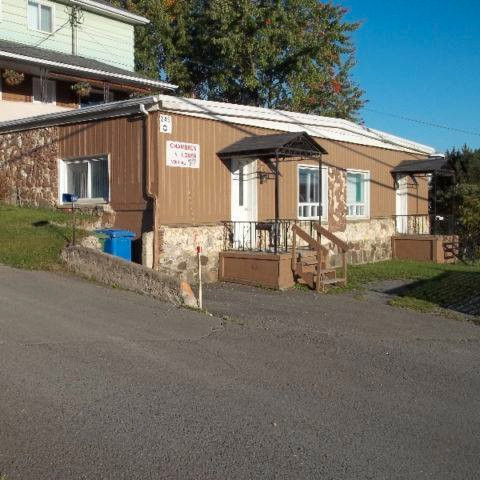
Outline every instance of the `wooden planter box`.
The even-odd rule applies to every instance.
[[[253,252],[246,252],[232,251],[219,253],[219,280],[222,281],[258,286],[281,290],[293,287],[294,283],[293,274],[291,268],[291,254],[286,253],[276,254]]]
[[[445,244],[452,245],[458,244],[458,237],[454,235],[396,235],[392,237],[392,257],[395,259],[407,260],[428,261],[436,263],[451,263],[455,261],[455,256],[445,250]]]

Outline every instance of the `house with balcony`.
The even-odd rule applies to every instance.
[[[0,0],[0,121],[56,112],[120,100],[125,100],[133,96],[175,90],[175,85],[144,77],[134,71],[134,29],[144,27],[150,20],[114,6],[104,0]]]

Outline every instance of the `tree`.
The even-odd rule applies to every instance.
[[[362,90],[353,82],[351,73],[355,60],[351,35],[360,25],[345,20],[346,10],[340,6],[313,0],[115,0],[119,4],[150,19],[151,24],[136,31],[136,68],[147,75],[167,80],[178,85],[180,94],[194,97],[346,118],[356,119],[358,110],[364,103]]]
[[[456,220],[456,232],[460,237],[462,248],[468,258],[478,258],[480,243],[480,149],[472,150],[465,145],[462,149],[453,149],[445,153],[448,164],[455,173],[455,179],[453,183],[450,177],[438,176],[437,181],[436,198],[432,198],[432,202],[437,202],[437,213],[444,215],[453,213]]]

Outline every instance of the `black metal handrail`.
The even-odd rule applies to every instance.
[[[314,224],[318,220],[281,219],[277,221],[268,219],[263,221],[226,221],[222,222],[224,226],[224,250],[250,251],[274,253],[275,249],[275,239],[277,240],[276,251],[282,253],[291,251],[293,240],[292,226],[297,225],[311,236],[317,236]],[[299,248],[306,247],[306,245],[300,244]]]
[[[414,214],[412,215],[394,215],[395,225],[395,230],[396,234],[416,235],[453,235],[458,233],[457,220],[453,215]]]

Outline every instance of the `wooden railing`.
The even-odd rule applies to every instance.
[[[347,280],[347,270],[346,253],[348,250],[348,245],[342,240],[327,230],[317,223],[313,223],[313,227],[317,234],[317,240],[295,224],[292,228],[293,237],[292,242],[292,248],[291,267],[295,276],[300,278],[313,289],[324,291],[326,284],[335,284],[342,283],[345,287]],[[338,248],[342,257],[342,277],[337,277],[335,268],[327,267],[326,261],[328,254],[328,250],[321,243],[321,238],[322,234]],[[314,263],[297,258],[297,236],[304,241],[315,254],[316,258]]]
[[[335,235],[331,232],[327,230],[318,223],[314,223],[313,226],[319,235],[322,235],[330,241],[337,246],[341,254],[342,268],[342,277],[344,280],[345,286],[347,282],[347,265],[346,254],[349,249],[348,244]]]

